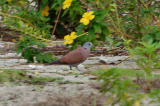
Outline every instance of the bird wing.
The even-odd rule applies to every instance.
[[[88,51],[83,48],[79,48],[70,52],[64,56],[59,60],[61,63],[71,64],[75,64],[80,63],[87,59],[88,55],[88,52],[85,51]]]

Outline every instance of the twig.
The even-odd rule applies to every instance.
[[[61,8],[58,13],[56,21],[52,32],[52,37],[54,35],[58,21],[61,13]]]

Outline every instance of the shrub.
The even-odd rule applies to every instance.
[[[159,63],[160,57],[160,52],[158,50],[160,47],[160,43],[153,43],[151,39],[150,41],[146,42],[142,42],[138,43],[141,44],[135,48],[132,48],[128,49],[132,58],[134,59],[136,63],[146,74],[146,79],[148,82],[148,87],[149,91],[151,86],[150,85],[152,77],[153,76],[152,73],[154,70],[160,67],[160,61]]]

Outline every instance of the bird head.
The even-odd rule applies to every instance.
[[[88,49],[86,48],[91,48],[93,44],[90,42],[86,42],[85,44],[84,42],[83,48]]]

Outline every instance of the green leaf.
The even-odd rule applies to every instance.
[[[109,29],[106,27],[105,26],[102,30],[103,32],[102,33],[106,36],[108,36],[110,33]]]
[[[94,24],[93,27],[96,33],[101,33],[102,31],[101,26],[98,24]]]
[[[80,35],[81,34],[84,27],[84,26],[85,25],[81,24],[76,28],[77,34],[78,35]]]
[[[95,37],[94,29],[90,29],[88,32],[88,38],[89,36],[88,40],[90,41],[96,38]]]
[[[57,58],[55,57],[53,57],[53,55],[49,53],[38,53],[40,54],[35,54],[36,60],[40,63],[49,63],[55,60],[57,60]]]
[[[100,35],[100,39],[104,42],[106,39],[106,35],[102,34]]]
[[[6,2],[6,0],[1,0],[0,5],[4,5]]]

